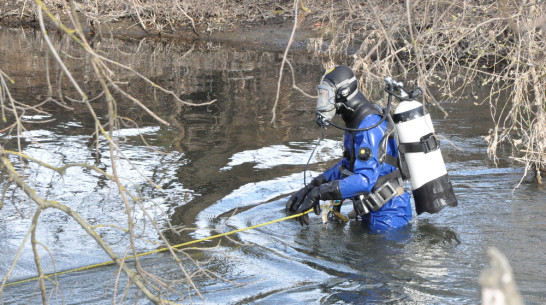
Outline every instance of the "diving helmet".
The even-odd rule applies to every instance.
[[[358,92],[358,82],[352,70],[346,66],[337,66],[326,72],[321,79],[320,83],[317,87],[318,94],[316,112],[316,122],[321,126],[327,126],[341,107],[350,108],[345,103],[350,97]]]

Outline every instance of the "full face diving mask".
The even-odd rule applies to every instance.
[[[315,120],[319,126],[324,127],[329,125],[329,121],[333,119],[336,113],[335,93],[334,90],[328,82],[322,81],[317,87],[318,94],[316,110],[316,116]]]

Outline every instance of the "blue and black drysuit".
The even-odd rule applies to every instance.
[[[346,131],[344,138],[344,157],[341,161],[321,175],[329,182],[339,179],[339,188],[342,199],[354,198],[364,193],[370,193],[375,185],[379,177],[386,175],[396,170],[396,167],[386,162],[379,162],[380,145],[387,129],[387,120],[377,127],[364,131]],[[372,211],[362,217],[363,221],[367,222],[372,230],[384,230],[390,228],[397,228],[405,226],[412,218],[412,212],[409,192],[405,191],[402,195],[397,196],[386,203],[383,207],[376,211]],[[361,129],[376,124],[382,117],[376,114],[370,114],[363,119],[357,127]],[[386,139],[386,154],[396,158],[397,154],[395,139]],[[344,175],[345,169],[353,173],[348,176]],[[363,154],[359,153],[364,151],[368,153]]]
[[[377,127],[363,131],[346,131],[344,138],[344,156],[342,160],[325,172],[314,179],[306,186],[291,197],[287,204],[287,210],[295,212],[302,212],[314,207],[318,212],[318,200],[337,200],[352,199],[360,195],[372,192],[379,178],[396,170],[396,163],[379,162],[380,159],[390,159],[380,155],[386,153],[392,159],[396,160],[398,156],[395,139],[386,138],[387,124],[386,120]],[[412,218],[412,211],[409,192],[405,191],[400,195],[396,196],[384,204],[379,210],[370,212],[364,215],[360,215],[363,221],[369,225],[370,229],[382,231],[392,228],[404,227]],[[382,115],[368,111],[369,114],[365,115],[358,125],[354,124],[347,124],[354,129],[362,129],[380,122]],[[308,224],[308,218],[301,217],[300,222]],[[364,105],[372,107],[366,100]]]

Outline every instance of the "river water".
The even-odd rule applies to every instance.
[[[191,273],[199,294],[184,281],[185,275],[165,251],[140,257],[142,267],[172,286],[173,290],[162,288],[162,297],[181,303],[234,304],[334,304],[479,304],[481,300],[478,278],[488,263],[487,249],[494,246],[508,257],[518,286],[527,304],[545,304],[546,296],[546,190],[526,181],[516,188],[523,174],[522,166],[508,158],[509,149],[502,153],[496,164],[487,157],[484,137],[492,126],[487,104],[479,105],[488,92],[479,89],[457,103],[442,102],[447,118],[438,109],[430,108],[437,132],[444,138],[442,152],[460,205],[445,209],[438,214],[414,216],[412,223],[404,229],[380,233],[370,232],[356,222],[323,224],[319,216],[311,215],[311,225],[303,228],[295,220],[286,220],[195,245],[179,256],[187,272]],[[271,123],[282,51],[257,44],[239,45],[215,43],[113,40],[95,42],[95,46],[112,58],[123,60],[155,82],[178,93],[180,98],[197,103],[218,99],[214,104],[203,107],[183,106],[129,74],[116,70],[125,88],[171,124],[160,125],[129,102],[119,102],[120,112],[139,124],[120,126],[116,134],[122,152],[129,161],[119,161],[123,183],[144,199],[133,206],[137,249],[141,252],[157,249],[162,243],[150,220],[154,219],[173,245],[286,217],[284,204],[291,193],[302,187],[305,169],[309,178],[332,166],[341,156],[342,131],[329,128],[306,169],[307,162],[321,133],[312,118],[315,101],[292,89],[291,77],[284,77],[275,122]],[[32,163],[19,164],[13,159],[28,182],[44,197],[64,203],[82,215],[121,256],[129,251],[127,234],[122,230],[127,222],[125,207],[113,183],[93,172],[71,167],[63,177]],[[2,147],[16,149],[18,139],[24,153],[55,165],[76,162],[90,162],[107,171],[111,169],[107,145],[100,143],[98,156],[92,144],[93,120],[75,103],[71,111],[50,104],[50,114],[28,114],[23,118],[34,122],[55,119],[47,123],[29,124],[20,137],[5,132],[0,135]],[[47,272],[67,270],[110,260],[70,217],[52,209],[43,211],[36,235],[42,246],[39,251]],[[28,105],[46,97],[44,41],[35,33],[0,28],[0,68],[16,81],[10,87],[15,98]],[[127,279],[112,265],[57,276],[58,286],[47,283],[50,304],[75,304],[150,303],[133,288],[127,289]],[[5,276],[30,226],[35,205],[10,186],[0,216],[0,275]],[[299,49],[290,55],[297,84],[311,94],[322,74],[324,58]],[[90,97],[99,93],[86,60],[63,38],[53,39]],[[3,304],[41,304],[37,280],[5,287],[1,295]],[[8,282],[37,276],[31,246],[27,241]],[[59,83],[58,68],[50,64],[55,89]],[[162,187],[160,191],[149,185],[142,176],[150,178]],[[65,97],[75,96],[63,79]],[[100,116],[105,114],[99,98],[95,104]],[[186,229],[177,234],[169,230],[170,225]]]

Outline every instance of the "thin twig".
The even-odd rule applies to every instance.
[[[294,40],[294,36],[298,25],[298,16],[299,0],[294,0],[294,23],[290,37],[284,52],[283,57],[279,71],[279,75],[278,79],[276,95],[275,101],[272,110],[272,115],[271,124],[274,124],[276,117],[276,110],[279,100],[281,87],[281,83],[283,75],[284,65],[287,59],[287,55],[290,48]]]

